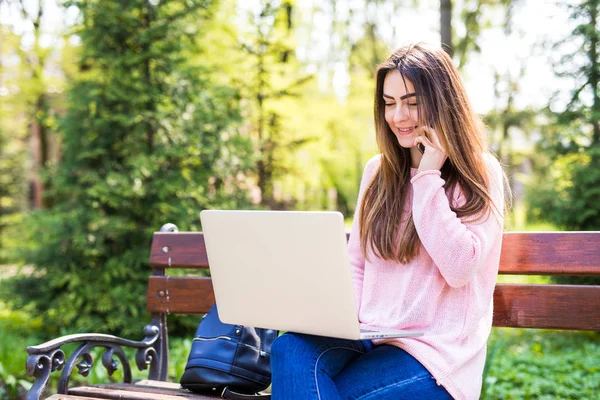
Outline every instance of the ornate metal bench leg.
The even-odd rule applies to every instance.
[[[169,358],[168,351],[168,331],[167,327],[166,314],[161,314],[159,326],[161,330],[161,334],[157,346],[159,346],[159,366],[160,370],[158,380],[167,381],[168,377],[168,362]]]

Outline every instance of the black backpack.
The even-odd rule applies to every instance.
[[[278,334],[277,330],[263,329],[222,323],[219,318],[216,303],[203,318],[198,327],[184,373],[180,381],[182,387],[194,392],[205,394],[216,394],[229,399],[269,399],[270,395],[255,395],[266,388],[271,384],[270,353],[271,346]]]

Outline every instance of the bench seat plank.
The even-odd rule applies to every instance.
[[[209,396],[197,394],[181,388],[179,384],[170,382],[165,382],[148,380],[144,380],[134,384],[116,383],[112,384],[83,386],[75,387],[69,389],[69,394],[80,396],[80,398],[88,398],[93,395],[93,398],[108,399],[139,400],[180,400],[184,399],[195,400],[211,400],[218,399],[220,396]]]
[[[99,398],[95,397],[84,397],[72,395],[58,394],[56,394],[46,398],[46,400],[100,400]]]

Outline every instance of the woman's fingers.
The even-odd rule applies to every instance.
[[[432,141],[428,139],[425,135],[420,135],[415,138],[414,143],[415,146],[419,147],[419,144],[424,145],[422,146],[435,148],[437,147],[433,145]],[[425,149],[423,147],[422,151],[423,153]]]
[[[441,144],[441,142],[437,133],[433,128],[429,127],[422,127],[423,135],[420,135],[420,137],[424,138],[423,142],[426,146],[430,146],[441,152],[445,153],[445,150]]]
[[[424,145],[427,151],[421,151],[423,156],[419,163],[419,172],[427,170],[437,170],[441,169],[447,157],[445,150],[442,146],[436,131],[432,128],[428,127],[422,127],[422,134],[416,137],[414,142],[417,147]]]

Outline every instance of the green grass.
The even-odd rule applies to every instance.
[[[600,399],[600,334],[595,332],[559,331],[501,328],[494,328],[488,344],[488,369],[484,381],[484,387],[481,399],[485,400],[532,399]]]

